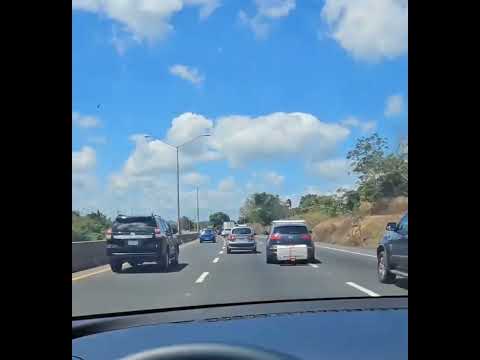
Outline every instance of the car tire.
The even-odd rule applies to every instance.
[[[274,255],[267,255],[266,258],[266,263],[269,264],[273,264],[275,262],[273,256]]]
[[[141,264],[138,262],[132,261],[128,261],[128,263],[131,267],[135,267]]]
[[[110,265],[112,272],[116,273],[120,273],[122,270],[123,263],[120,261],[112,261],[111,260]]]
[[[159,264],[163,272],[167,272],[170,264],[170,261],[168,247],[167,250],[166,249],[165,254],[163,254],[161,259],[159,262]]]
[[[389,284],[395,282],[396,276],[396,275],[390,272],[389,269],[387,257],[385,253],[385,251],[380,251],[377,257],[377,270],[378,280],[382,283]]]
[[[231,254],[231,250],[228,246],[227,249],[227,254]]]
[[[257,248],[255,247],[252,251],[252,253],[257,253]]]
[[[175,256],[172,262],[173,265],[178,265],[179,263],[179,247],[178,244],[176,247],[176,251]]]

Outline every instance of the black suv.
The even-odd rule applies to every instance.
[[[383,283],[392,283],[396,280],[396,275],[400,275],[408,277],[408,212],[403,216],[398,224],[394,223],[389,223],[387,224],[385,233],[377,249],[377,271],[379,281]]]
[[[175,233],[166,221],[155,215],[148,216],[118,216],[113,223],[112,228],[107,231],[106,238],[107,243],[106,250],[106,254],[109,258],[110,265],[113,272],[121,272],[123,263],[127,262],[133,267],[141,264],[144,262],[158,262],[164,271],[167,271],[170,264],[178,264],[179,250],[179,243],[173,235]]]

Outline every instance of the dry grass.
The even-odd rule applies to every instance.
[[[349,246],[356,246],[370,248],[375,248],[385,230],[385,227],[388,222],[398,222],[401,216],[408,208],[408,198],[402,197],[388,200],[383,200],[376,204],[362,203],[360,210],[357,216],[341,216],[333,218],[328,218],[318,222],[313,227],[313,239],[316,241]],[[306,218],[307,214],[303,217]]]

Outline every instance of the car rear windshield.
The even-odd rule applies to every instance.
[[[232,230],[232,234],[251,234],[251,229],[249,228],[237,228]]]
[[[291,234],[289,235],[296,234],[308,234],[308,230],[307,230],[306,226],[301,226],[295,225],[297,226],[281,226],[277,227],[274,229],[274,233],[285,234]]]
[[[146,231],[156,227],[155,220],[151,217],[129,217],[127,218],[123,218],[117,219],[113,224],[112,229],[114,232],[127,231]]]
[[[212,234],[213,232],[213,230],[209,229],[207,229],[203,231],[203,234]]]

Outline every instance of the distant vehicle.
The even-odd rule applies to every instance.
[[[230,235],[231,231],[235,226],[235,222],[231,221],[227,222],[224,222],[223,225],[223,229],[221,235],[224,237],[228,237],[226,236]]]
[[[252,252],[256,252],[256,247],[255,234],[253,229],[247,226],[243,225],[241,226],[237,226],[232,229],[230,234],[227,238],[226,246],[227,248],[227,253],[230,254],[234,250],[249,250]]]
[[[394,283],[397,275],[405,276],[408,277],[408,212],[406,212],[401,219],[399,223],[388,223],[384,235],[377,248],[377,272],[378,278],[381,283]]]
[[[106,254],[109,258],[109,263],[112,271],[116,273],[121,272],[123,263],[127,262],[133,267],[137,266],[145,262],[158,262],[164,271],[168,270],[170,264],[178,264],[179,250],[179,244],[178,239],[172,235],[176,233],[165,220],[156,215],[148,216],[118,216],[115,220],[111,229],[107,230],[106,235]]]
[[[213,229],[210,229],[208,228],[201,231],[199,238],[200,243],[204,242],[205,241],[216,242],[216,235]]]
[[[304,220],[280,220],[272,222],[270,235],[268,236],[266,244],[266,263],[275,263],[279,261],[289,261],[294,262],[299,261],[313,262],[315,259],[315,248],[312,240],[311,233],[308,229]]]

